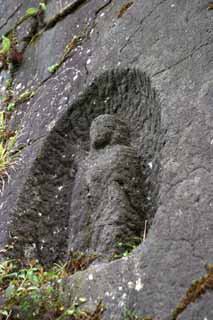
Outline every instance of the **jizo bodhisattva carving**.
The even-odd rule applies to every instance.
[[[70,250],[84,250],[95,251],[99,253],[110,254],[113,252],[117,242],[124,241],[134,236],[139,236],[143,229],[145,217],[142,207],[142,178],[139,160],[134,149],[130,143],[130,137],[128,128],[126,124],[113,115],[104,114],[99,116],[92,122],[90,130],[90,151],[88,156],[83,162],[79,164],[72,195],[70,218],[69,247]]]

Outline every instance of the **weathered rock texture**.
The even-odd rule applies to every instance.
[[[144,177],[144,193],[146,200],[147,216],[154,219],[146,240],[130,257],[109,263],[95,265],[89,270],[75,275],[67,285],[66,290],[87,298],[91,307],[97,299],[103,298],[107,306],[106,319],[121,319],[123,308],[134,309],[141,315],[149,314],[165,318],[176,305],[192,281],[205,274],[205,264],[212,263],[213,251],[213,198],[213,163],[212,92],[213,82],[212,53],[212,11],[207,9],[208,3],[202,0],[137,0],[126,10],[121,11],[124,1],[84,1],[48,28],[35,42],[26,44],[23,63],[15,73],[13,82],[15,94],[19,94],[32,87],[36,88],[35,96],[28,101],[19,105],[10,122],[10,127],[18,130],[17,148],[22,150],[15,172],[10,172],[11,177],[4,189],[1,200],[0,239],[1,246],[7,242],[8,235],[17,236],[16,253],[36,255],[42,262],[50,263],[62,257],[67,247],[69,216],[73,188],[75,184],[76,169],[74,163],[78,158],[79,164],[89,153],[89,128],[93,119],[102,114],[115,114],[129,126],[132,146],[137,152]],[[178,320],[213,319],[213,311],[211,307],[212,293],[208,292],[192,304],[179,316]],[[2,33],[6,32],[25,11],[27,7],[40,2],[4,1],[0,3],[0,10],[5,13],[0,26]],[[61,59],[65,45],[73,46],[73,36],[79,40],[55,74],[49,74],[47,68]],[[45,21],[60,10],[67,1],[48,1]]]

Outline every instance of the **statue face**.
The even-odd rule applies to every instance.
[[[129,145],[129,131],[127,126],[123,121],[119,120],[116,116],[112,115],[104,114],[106,115],[101,115],[94,119],[91,125],[90,132],[91,149],[100,149],[105,147],[108,145],[118,144],[122,145]]]
[[[110,115],[101,115],[96,118],[92,123],[90,130],[90,134],[91,146],[95,149],[100,149],[105,147],[105,146],[110,144],[114,130],[115,130],[115,117]]]

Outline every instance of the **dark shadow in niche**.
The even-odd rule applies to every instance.
[[[49,135],[42,149],[35,162],[30,175],[19,200],[11,234],[18,237],[16,244],[15,251],[18,255],[38,258],[43,264],[50,264],[62,258],[67,250],[68,230],[72,191],[77,170],[76,165],[88,156],[89,146],[89,129],[92,122],[96,117],[102,114],[114,114],[128,125],[131,137],[131,144],[139,159],[144,179],[143,192],[143,205],[150,225],[157,209],[160,180],[159,176],[160,168],[160,153],[162,141],[161,122],[161,111],[159,102],[155,91],[151,86],[149,78],[139,69],[118,69],[107,71],[96,79],[92,83],[86,90],[70,107],[58,122]]]

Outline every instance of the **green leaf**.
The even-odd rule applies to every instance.
[[[33,16],[38,14],[39,9],[38,8],[30,7],[32,8],[28,8],[26,11],[26,14],[29,16]]]
[[[46,9],[46,5],[43,1],[42,3],[41,1],[40,6],[43,11],[46,11],[47,7]]]
[[[30,271],[27,271],[27,276],[26,274],[27,279],[28,279],[32,282],[39,283],[39,277],[37,275],[36,276],[32,270],[28,270]]]
[[[5,124],[5,117],[4,112],[0,112],[0,130],[3,130],[1,131],[5,130],[6,125]]]
[[[16,142],[17,137],[16,136],[15,134],[14,136],[9,139],[7,143],[7,151],[10,151],[14,146]],[[16,275],[17,277],[17,272]]]
[[[123,254],[123,257],[128,257],[129,256],[129,252],[127,251],[126,250]]]
[[[2,38],[2,49],[0,50],[0,54],[6,55],[9,51],[11,46],[11,42],[10,39],[3,35]]]
[[[27,90],[21,94],[20,95],[18,98],[19,101],[21,101],[19,100],[24,101],[28,99],[29,98],[33,97],[34,96],[36,92],[35,91]]]
[[[76,313],[76,309],[72,308],[71,309],[67,309],[65,312],[65,315],[70,316],[74,315]]]
[[[29,291],[30,291],[34,290],[39,291],[39,288],[35,286],[31,286],[26,289]]]
[[[30,303],[29,302],[25,300],[20,306],[22,308],[20,309],[24,311],[22,312],[26,312],[29,311],[30,307]]]
[[[9,105],[8,103],[7,110],[7,111],[11,112],[15,110],[16,106],[15,103],[10,103]]]
[[[11,298],[13,295],[14,297],[14,295],[16,291],[16,289],[14,285],[11,285],[6,289],[5,294],[7,298]]]
[[[0,310],[0,314],[2,314],[4,316],[8,317],[9,316],[9,312],[6,310]]]
[[[13,272],[15,273],[10,273],[5,276],[5,278],[16,278],[18,274],[17,272]]]
[[[2,162],[5,155],[6,151],[2,143],[0,143],[0,162],[2,159]]]
[[[53,73],[58,69],[59,65],[58,63],[55,64],[48,67],[48,71],[51,73]]]

